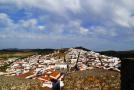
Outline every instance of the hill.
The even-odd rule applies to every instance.
[[[98,53],[103,54],[109,56],[111,56],[118,57],[122,59],[123,58],[134,58],[134,50],[129,50],[131,51],[101,51]]]

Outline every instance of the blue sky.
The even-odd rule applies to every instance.
[[[0,0],[0,49],[11,48],[59,48],[70,47],[81,46],[94,50],[130,50],[134,49],[134,5],[133,0]]]

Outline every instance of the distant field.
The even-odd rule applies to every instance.
[[[131,51],[102,51],[98,53],[103,54],[104,54],[104,55],[117,57],[122,58],[134,58],[134,50],[129,50]]]
[[[12,57],[16,57],[23,58],[30,56],[34,54],[42,54],[43,55],[51,53],[55,51],[55,49],[2,49],[4,50],[0,50],[0,60],[7,59]]]
[[[3,59],[5,59],[13,57],[18,57],[22,58],[30,56],[36,53],[34,52],[7,52],[3,53],[4,52],[0,53],[0,57],[1,61]]]
[[[133,60],[134,60],[134,58],[128,58],[126,59]]]

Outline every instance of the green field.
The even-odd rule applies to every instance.
[[[0,53],[0,60],[1,60],[5,59],[3,60],[14,57],[23,58],[30,56],[36,53],[32,52],[6,52],[4,53]]]

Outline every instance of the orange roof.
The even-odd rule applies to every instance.
[[[52,76],[56,76],[60,74],[59,72],[55,71],[53,71],[51,75]]]
[[[49,76],[53,78],[53,76],[55,80],[56,79],[60,76],[60,73],[56,71],[52,71],[52,74]]]
[[[23,64],[25,62],[17,61],[19,62],[15,62],[18,64]]]
[[[39,80],[44,81],[50,81],[52,79],[47,75],[43,76],[42,76],[38,78]]]
[[[60,75],[61,74],[57,71],[54,71],[49,69],[49,71],[48,69],[46,73],[42,74],[44,75],[38,78],[38,79],[42,81],[49,81],[53,79],[58,79]],[[52,72],[51,73],[50,75],[51,76],[47,75],[47,72]]]
[[[0,61],[0,64],[4,64],[5,62],[4,61]]]

